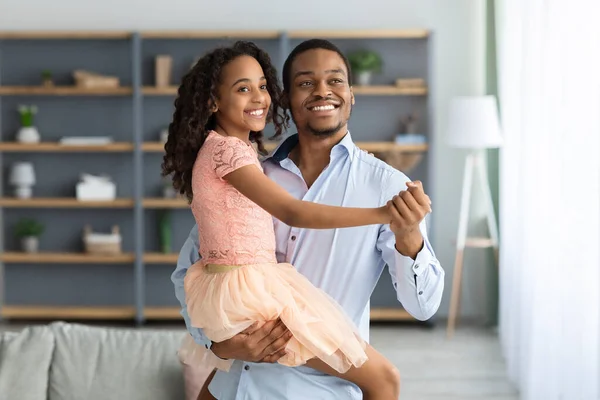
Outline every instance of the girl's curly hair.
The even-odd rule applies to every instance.
[[[210,108],[218,96],[218,88],[221,81],[221,74],[224,67],[239,56],[247,55],[255,58],[262,67],[267,83],[267,90],[271,98],[271,106],[267,115],[267,122],[273,122],[275,126],[274,138],[279,137],[289,121],[289,117],[282,103],[282,91],[277,78],[277,73],[268,54],[251,42],[238,41],[229,47],[221,47],[213,50],[202,57],[183,78],[175,102],[175,108],[172,121],[169,126],[162,166],[162,177],[172,174],[173,186],[181,194],[185,194],[190,203],[192,199],[192,171],[198,153],[204,142],[209,131],[216,129],[216,118]],[[262,141],[263,133],[251,131],[249,139],[257,144],[259,152],[267,154]]]

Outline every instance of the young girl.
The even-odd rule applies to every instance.
[[[291,226],[316,229],[327,229],[389,223],[390,219],[386,206],[378,208],[348,208],[329,206],[297,200],[263,173],[253,142],[263,151],[262,132],[267,122],[273,121],[278,137],[289,119],[281,105],[281,90],[278,85],[275,71],[267,54],[250,42],[238,42],[231,47],[217,49],[202,57],[183,79],[175,104],[175,110],[165,148],[163,175],[172,175],[174,187],[188,198],[199,230],[201,260],[188,269],[184,283],[187,307],[192,326],[200,328],[214,343],[227,340],[255,323],[280,318],[293,335],[286,348],[286,354],[278,362],[287,366],[307,365],[323,372],[347,379],[361,388],[366,399],[398,399],[399,382],[395,368],[380,354],[362,340],[353,325],[335,301],[314,286],[290,264],[278,263],[275,256],[275,237],[271,215]],[[228,372],[232,360],[221,359],[188,337],[180,352],[188,362],[200,362]]]

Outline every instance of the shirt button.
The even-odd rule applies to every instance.
[[[291,236],[291,240],[294,241],[296,240],[296,236],[294,235],[295,236]]]
[[[418,269],[419,267],[419,265],[417,265],[416,264],[415,269]]]
[[[246,370],[249,370],[250,368],[251,367],[247,365],[243,368]]]
[[[423,291],[419,291],[418,294],[421,295],[423,294]]]

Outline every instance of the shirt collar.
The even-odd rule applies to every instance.
[[[288,158],[291,151],[298,143],[298,135],[297,133],[290,136],[283,141],[267,159],[271,159],[279,163]],[[331,152],[331,156],[335,156],[341,152],[347,151],[351,161],[353,161],[356,148],[349,131],[348,131],[341,141],[332,148]]]

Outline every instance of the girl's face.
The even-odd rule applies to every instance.
[[[271,104],[271,98],[267,90],[267,82],[260,64],[253,57],[244,55],[238,57],[227,64],[222,71],[221,82],[218,88],[218,98],[216,102],[217,109],[216,114],[217,124],[223,128],[228,135],[234,135],[243,137],[248,135],[250,131],[260,131],[265,128],[267,115]]]

